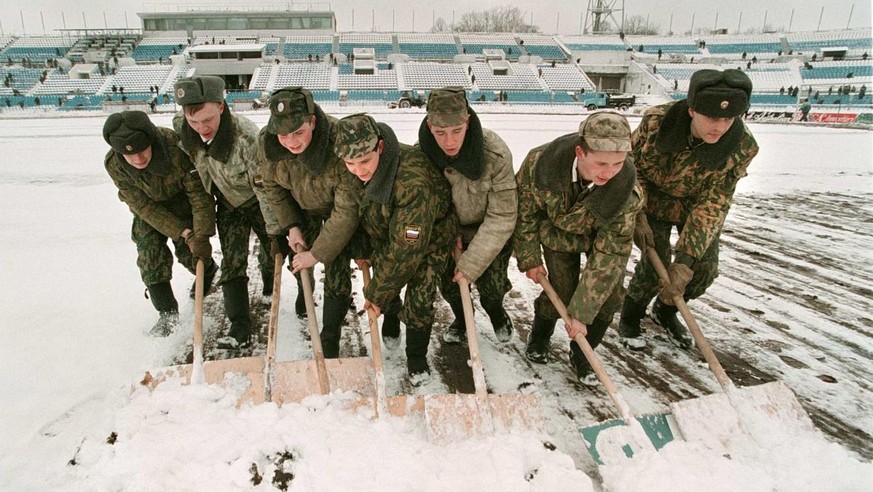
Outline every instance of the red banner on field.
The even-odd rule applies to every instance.
[[[823,123],[854,123],[857,118],[857,114],[853,113],[810,113],[810,120]]]

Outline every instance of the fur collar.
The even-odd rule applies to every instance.
[[[378,167],[372,179],[366,186],[366,197],[371,201],[382,204],[386,204],[390,203],[393,192],[394,183],[399,165],[400,150],[397,138],[393,130],[386,124],[377,122],[384,142],[383,151],[380,157]]]
[[[478,180],[481,176],[484,169],[484,156],[485,152],[484,137],[480,121],[476,113],[468,106],[470,116],[467,133],[459,153],[455,158],[448,157],[439,146],[427,125],[427,118],[423,120],[420,126],[418,135],[420,148],[439,169],[443,170],[450,165],[467,178],[471,180]]]
[[[117,152],[115,154],[116,158],[122,169],[132,178],[140,178],[145,174],[149,174],[164,177],[169,176],[173,170],[169,158],[169,154],[165,140],[161,134],[157,133],[153,136],[151,144],[152,152],[152,157],[148,165],[145,169],[138,169],[127,163],[122,154]]]
[[[557,138],[547,146],[540,154],[535,172],[535,177],[537,188],[566,195],[572,187],[572,165],[575,159],[575,149],[579,140],[578,133],[574,132]],[[612,220],[620,214],[631,195],[636,181],[636,171],[632,159],[628,157],[619,173],[611,179],[603,186],[595,186],[592,191],[582,196],[583,206],[593,214],[598,220],[607,222]]]
[[[233,149],[236,139],[237,131],[235,119],[231,116],[230,109],[225,106],[220,118],[220,123],[218,131],[207,151],[206,146],[199,135],[185,120],[181,126],[180,136],[182,145],[186,152],[190,154],[198,150],[206,151],[210,157],[223,163],[227,162]]]
[[[721,168],[726,162],[731,153],[737,148],[744,134],[744,124],[739,117],[735,119],[730,129],[714,144],[701,143],[691,144],[691,117],[688,113],[687,100],[680,100],[668,109],[660,124],[655,143],[657,149],[663,153],[676,153],[689,149],[693,152],[697,159],[706,169],[713,170]]]
[[[316,176],[321,175],[327,167],[329,160],[335,159],[332,149],[331,132],[331,123],[326,115],[319,106],[315,104],[316,125],[312,135],[312,142],[301,155],[295,155],[280,144],[278,140],[278,136],[264,130],[261,133],[262,142],[266,159],[273,163],[287,159],[294,159]]]

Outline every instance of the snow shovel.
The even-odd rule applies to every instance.
[[[671,416],[663,414],[646,415],[635,417],[628,404],[609,377],[596,354],[583,335],[577,334],[573,339],[579,346],[616,408],[620,418],[606,421],[579,429],[586,444],[587,450],[598,465],[611,464],[628,458],[632,458],[635,454],[653,448],[657,450],[675,439],[677,433],[673,431]],[[571,318],[564,304],[545,275],[540,275],[539,282],[560,314],[566,326],[570,326]]]
[[[265,401],[271,401],[279,405],[288,402],[298,402],[313,394],[325,394],[327,388],[367,393],[372,390],[369,370],[365,359],[337,359],[326,362],[327,378],[320,374],[316,361],[294,361],[274,362],[281,288],[281,278],[284,259],[280,253],[274,260],[274,288],[272,296],[270,326],[268,332],[268,346],[266,355],[202,362],[203,382],[223,385],[239,393],[239,404],[250,403],[259,404]],[[198,350],[202,361],[202,288],[199,297],[195,285],[195,312],[194,355],[195,364],[179,365],[146,372],[145,377],[138,383],[152,389],[169,378],[180,377],[187,382],[198,382],[192,376],[195,372]],[[311,320],[315,319],[310,285],[307,307]],[[314,340],[320,345],[316,327]],[[201,274],[196,281],[202,283]]]
[[[463,278],[458,282],[461,293],[475,393],[471,395],[467,394],[455,394],[429,395],[425,397],[425,416],[430,439],[437,443],[446,443],[471,437],[486,436],[515,429],[543,432],[544,423],[539,401],[534,395],[488,394],[483,367],[479,351],[477,333],[469,283]]]
[[[709,395],[670,404],[682,435],[688,440],[696,440],[713,449],[733,449],[735,440],[745,437],[756,439],[767,436],[767,427],[786,428],[802,432],[814,431],[814,425],[791,389],[782,380],[738,389],[732,382],[719,362],[707,339],[689,310],[682,295],[677,295],[672,299],[686,323],[700,351],[710,368],[724,393]],[[670,283],[669,275],[654,248],[646,248],[646,254],[663,282]]]

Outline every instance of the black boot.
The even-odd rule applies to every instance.
[[[483,299],[481,301],[483,308],[489,316],[497,339],[501,342],[505,342],[509,341],[512,335],[513,329],[512,321],[503,306],[502,298],[494,299]]]
[[[620,341],[623,346],[631,350],[643,350],[646,346],[646,342],[642,335],[641,320],[645,315],[648,302],[643,302],[637,301],[629,296],[625,296],[620,316],[619,329]]]
[[[462,303],[460,300],[455,302],[448,302],[455,317],[455,319],[444,332],[442,338],[445,343],[454,344],[466,342],[467,340],[466,328],[464,312]]]
[[[679,321],[676,315],[678,311],[677,307],[662,303],[660,299],[656,299],[653,305],[651,315],[653,322],[663,327],[667,331],[670,340],[673,344],[682,349],[689,349],[694,346],[694,340],[687,328]]]
[[[386,349],[391,350],[396,350],[400,344],[400,321],[397,313],[389,313],[383,313],[382,336],[382,342]]]
[[[427,360],[427,353],[431,332],[431,327],[425,328],[407,328],[407,335],[406,350],[408,375],[410,383],[414,386],[419,386],[427,381],[430,374],[430,370]]]
[[[210,259],[209,263],[204,265],[204,297],[209,294],[216,274],[219,268],[217,263]],[[189,295],[191,299],[194,299],[196,295],[196,279],[190,289]]]
[[[324,299],[322,322],[322,330],[320,336],[324,357],[330,359],[339,357],[339,349],[342,326],[347,310],[347,302],[336,298],[328,297]]]
[[[550,338],[554,331],[557,320],[548,320],[544,319],[537,314],[535,314],[533,322],[529,336],[525,354],[528,359],[536,363],[547,363],[550,343]]]
[[[162,337],[168,336],[178,325],[178,304],[169,282],[164,282],[147,286],[148,296],[156,310],[159,312],[159,319],[149,333],[151,336]]]
[[[222,285],[226,315],[230,321],[231,326],[227,336],[221,338],[217,341],[220,348],[238,349],[245,348],[250,345],[252,333],[252,322],[250,312],[247,278],[237,278]]]
[[[597,385],[598,381],[589,362],[584,355],[580,347],[575,341],[570,341],[570,362],[579,381],[586,386],[592,386]],[[588,327],[588,333],[586,336],[586,340],[593,350],[599,345],[603,338],[611,320],[607,320],[595,319]]]
[[[261,274],[263,283],[262,294],[263,298],[270,298],[273,292],[274,276],[274,272],[270,271],[263,271],[262,269]]]
[[[308,319],[308,314],[306,308],[304,292],[303,291],[302,281],[299,273],[297,276],[297,288],[298,286],[297,296],[295,302],[295,312],[299,319]],[[310,285],[313,291],[315,290],[314,277],[309,269],[310,281]]]

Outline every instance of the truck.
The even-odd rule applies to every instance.
[[[424,95],[424,91],[411,91],[407,90],[401,92],[401,95],[397,101],[393,101],[388,104],[389,108],[408,108],[413,107],[420,108],[426,106],[426,99]]]
[[[629,95],[613,94],[597,91],[599,92],[587,92],[582,94],[580,99],[582,103],[588,110],[592,111],[601,108],[615,108],[624,111],[635,104],[635,95]]]

